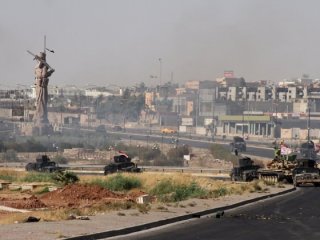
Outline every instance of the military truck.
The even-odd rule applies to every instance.
[[[129,157],[125,154],[121,154],[113,157],[113,162],[109,164],[104,167],[104,175],[110,174],[118,172],[141,172],[141,169],[137,167],[137,166],[135,163],[131,162],[131,158]]]
[[[247,157],[243,157],[235,160],[233,160],[233,168],[230,175],[232,181],[251,181],[254,179],[258,178],[257,173],[257,171],[260,167],[258,165],[254,165],[253,159],[252,161],[251,158]]]
[[[26,171],[30,171],[47,172],[52,172],[64,170],[56,164],[56,162],[50,160],[50,158],[46,155],[41,155],[36,158],[36,162],[28,163],[26,164],[25,169]]]
[[[240,151],[242,152],[246,151],[246,144],[245,140],[242,137],[236,136],[232,138],[234,139],[233,140],[230,144],[231,149],[232,153],[236,148],[238,150],[236,151]]]
[[[302,158],[315,159],[317,159],[317,154],[315,148],[314,142],[312,141],[308,141],[303,143],[300,145],[300,154]]]
[[[320,186],[320,172],[319,168],[318,168],[315,160],[311,159],[300,159],[299,158],[297,167],[293,169],[293,183],[295,187],[297,187],[302,184],[312,184],[317,187]]]

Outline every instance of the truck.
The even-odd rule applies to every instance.
[[[319,187],[320,185],[320,171],[315,160],[306,158],[308,159],[300,159],[299,158],[297,167],[293,169],[293,183],[296,188],[302,184],[312,184],[317,187]]]
[[[110,174],[118,172],[141,172],[141,169],[137,167],[137,165],[133,162],[132,162],[130,157],[129,157],[125,154],[119,154],[121,155],[114,156],[113,161],[105,166],[104,169],[104,175]]]
[[[261,167],[259,166],[254,164],[253,160],[250,159],[252,158],[246,157],[242,157],[244,158],[239,158],[235,160],[233,160],[233,168],[230,174],[231,180],[234,181],[251,181],[258,178],[257,174],[257,170]]]
[[[230,144],[231,150],[232,152],[236,150],[235,149],[238,151],[245,152],[246,150],[246,143],[244,139],[244,138],[238,136],[234,136],[236,137],[233,137],[233,140]]]
[[[315,149],[315,145],[313,141],[309,141],[302,143],[300,146],[300,154],[302,158],[315,159],[317,159],[317,153]]]
[[[26,164],[25,169],[26,171],[30,171],[47,172],[52,172],[64,170],[56,164],[56,162],[50,160],[50,158],[46,155],[41,155],[36,158],[36,162],[31,162]]]

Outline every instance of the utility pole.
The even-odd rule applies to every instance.
[[[161,58],[157,59],[159,60],[159,74],[160,88],[162,84],[162,59]]]
[[[310,110],[309,101],[308,103],[308,114],[307,129],[307,138],[309,144],[310,142]]]

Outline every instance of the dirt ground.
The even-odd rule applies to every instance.
[[[53,191],[38,195],[31,191],[27,191],[21,192],[17,191],[5,190],[0,191],[0,205],[16,209],[32,210],[47,209],[51,210],[65,208],[65,209],[72,208],[80,208],[92,206],[96,204],[120,201],[125,201],[134,202],[137,197],[146,193],[139,191],[131,191],[130,193],[126,194],[115,193],[99,186],[95,185],[71,184]],[[8,217],[9,215],[14,213],[14,209],[12,212],[0,210],[0,217]]]
[[[146,194],[137,190],[125,195],[126,194],[115,193],[96,185],[86,185],[74,184],[76,185],[71,185],[58,189],[54,191],[42,194],[35,194],[36,191],[24,191],[0,190],[0,206],[3,206],[19,209],[30,210],[47,209],[51,210],[65,208],[65,209],[89,207],[95,205],[119,201],[126,202],[124,201],[134,202],[138,196]],[[226,169],[231,168],[231,163],[218,159],[213,159],[209,151],[204,149],[192,148],[192,158],[189,162],[189,167],[205,167],[219,169]],[[11,212],[0,210],[0,219],[14,213],[14,210]],[[167,151],[171,145],[167,145]]]

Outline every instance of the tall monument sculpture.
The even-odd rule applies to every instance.
[[[49,122],[48,119],[47,102],[48,104],[48,88],[49,78],[55,70],[47,63],[46,58],[46,50],[52,52],[54,51],[46,48],[46,39],[44,39],[44,51],[37,55],[36,55],[29,51],[27,52],[34,56],[34,58],[37,62],[35,69],[35,81],[36,103],[36,110],[33,118],[34,126],[32,131],[34,135],[46,135],[52,133],[52,127]]]

